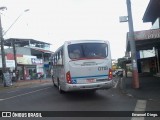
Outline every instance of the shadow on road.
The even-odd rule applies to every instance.
[[[66,99],[74,101],[84,101],[82,100],[86,101],[89,100],[87,101],[93,100],[91,101],[96,100],[106,100],[106,96],[105,96],[101,94],[99,94],[99,91],[104,91],[102,90],[99,90],[95,91],[80,91],[72,92],[64,93],[63,96],[65,96]]]

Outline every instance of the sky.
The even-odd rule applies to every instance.
[[[7,7],[7,10],[1,11],[2,27],[4,32],[7,31],[4,37],[5,39],[10,38],[26,38],[33,39],[46,42],[52,44],[50,50],[54,52],[57,49],[66,41],[71,40],[107,40],[110,42],[112,59],[116,59],[124,57],[125,53],[126,45],[126,34],[128,31],[128,22],[122,23],[119,22],[119,16],[127,16],[127,11],[126,0],[1,0],[1,4],[0,7],[3,6]],[[134,29],[136,31],[151,29],[151,23],[143,23],[142,19],[145,11],[150,0],[131,0]],[[23,11],[29,9],[28,13]],[[8,29],[13,23],[13,25],[8,31]],[[15,20],[18,18],[17,22]]]

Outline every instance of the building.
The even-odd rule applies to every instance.
[[[6,64],[7,68],[11,70],[12,71],[18,71],[18,79],[21,80],[32,79],[37,78],[38,73],[44,75],[44,77],[49,77],[50,73],[49,72],[49,59],[51,56],[53,52],[51,51],[50,50],[50,43],[43,42],[31,39],[25,39],[13,38],[9,38],[11,39],[7,39],[4,41],[4,45],[8,47],[6,49],[5,47],[5,52]],[[0,66],[1,68],[3,67],[1,66]]]
[[[155,75],[159,73],[160,73],[160,12],[159,14],[160,8],[160,1],[158,0],[150,0],[150,1],[144,14],[143,18],[143,22],[151,22],[152,24],[152,25],[151,29],[147,30],[140,31],[136,31],[134,32],[136,49],[137,51],[137,58],[138,72],[141,73],[145,73],[147,72],[153,74],[151,75]],[[127,33],[126,46],[126,51],[127,53],[130,52],[129,37]]]

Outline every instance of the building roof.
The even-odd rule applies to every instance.
[[[160,11],[159,13],[160,9],[160,0],[150,0],[150,1],[144,14],[143,18],[143,22],[150,22],[154,23],[157,18],[160,17]]]
[[[37,43],[42,44],[46,44],[50,45],[52,44],[48,43],[36,40],[32,39],[25,39],[21,38],[23,39],[19,38],[8,38],[10,39],[5,39],[4,41],[4,45],[7,46],[12,46],[12,42],[15,41],[15,44],[20,44],[21,46],[22,47],[28,45],[29,45],[29,40],[31,44],[39,44]]]

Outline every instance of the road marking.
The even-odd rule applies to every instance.
[[[146,107],[146,105],[147,101],[145,100],[137,100],[136,106],[135,107],[135,111],[134,109],[135,113],[137,111],[143,111],[141,112],[145,111]],[[131,120],[144,120],[144,117],[132,117]]]
[[[117,88],[118,84],[119,81],[118,81],[116,82],[115,83],[115,84],[113,88]]]
[[[117,81],[114,80],[114,86],[113,88],[117,88],[119,80],[115,80]]]
[[[11,99],[22,96],[30,94],[41,91],[47,89],[51,88],[52,87],[48,87],[46,88],[40,89],[33,91],[27,93],[21,94],[14,96],[2,99],[0,99],[0,101],[3,101]]]
[[[34,85],[28,88],[35,88],[41,86],[49,85],[51,83],[45,83],[38,85]]]
[[[20,90],[13,90],[15,91],[10,91],[6,93],[11,93],[19,91]]]

